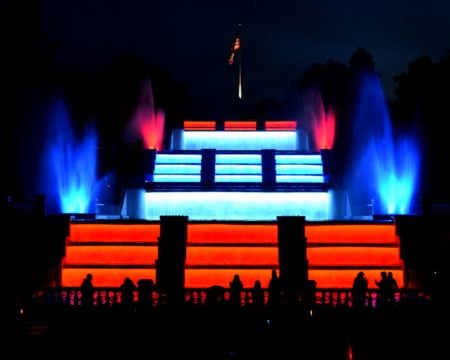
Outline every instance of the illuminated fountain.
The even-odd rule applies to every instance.
[[[412,136],[395,137],[392,129],[390,117],[386,102],[378,76],[374,74],[362,74],[355,108],[353,130],[353,147],[351,151],[353,158],[353,166],[349,174],[348,187],[352,203],[372,206],[371,214],[410,214],[414,212],[414,203],[419,179],[420,157],[416,139]]]
[[[322,159],[320,153],[307,151],[304,130],[298,128],[295,121],[288,122],[284,127],[271,128],[271,122],[266,122],[264,131],[256,130],[256,122],[225,121],[224,130],[216,130],[214,121],[213,128],[208,129],[206,124],[199,130],[200,121],[191,129],[191,122],[186,122],[184,128],[175,134],[178,138],[171,142],[177,146],[164,152],[157,152],[152,173],[146,178],[151,179],[146,185],[146,190],[132,188],[127,191],[126,206],[122,215],[149,220],[158,220],[161,215],[176,215],[183,214],[193,220],[203,220],[274,221],[277,217],[302,214],[313,220],[329,220],[332,199],[324,179]]]
[[[135,113],[129,124],[125,134],[125,141],[135,141],[139,139],[143,141],[143,144],[146,149],[152,149],[161,150],[163,146],[164,134],[165,116],[164,111],[155,109],[151,80],[146,80],[143,85],[138,105]]]
[[[86,128],[84,136],[81,140],[77,140],[70,123],[69,115],[63,100],[57,100],[49,119],[47,148],[44,154],[41,176],[41,186],[47,197],[58,203],[59,211],[63,213],[78,214],[93,213],[95,206],[95,196],[97,188],[97,180],[96,176],[97,166],[97,135],[92,127]]]
[[[314,151],[326,150],[333,149],[335,139],[336,123],[335,112],[333,108],[325,110],[321,94],[318,88],[312,88],[306,97],[306,108],[305,121],[307,121],[312,135],[313,144],[310,144]]]
[[[324,167],[323,150],[332,149],[335,135],[335,119],[333,110],[326,112],[319,93],[311,93],[310,133],[314,134],[314,150],[310,148],[306,131],[294,120],[264,122],[264,126],[257,126],[256,121],[227,120],[220,126],[214,121],[185,121],[182,129],[178,129],[171,134],[171,147],[162,150],[155,142],[148,144],[149,133],[162,134],[163,114],[154,111],[150,84],[147,82],[139,107],[127,132],[127,140],[134,141],[142,137],[146,149],[154,149],[152,162],[140,167],[142,184],[138,181],[126,189],[120,216],[130,222],[72,223],[70,237],[63,266],[62,280],[64,285],[77,286],[88,271],[93,274],[97,284],[103,286],[117,286],[127,275],[136,282],[141,278],[156,279],[162,218],[188,218],[183,275],[185,287],[227,286],[233,275],[238,272],[245,285],[250,287],[257,278],[267,285],[272,268],[279,269],[279,218],[305,217],[306,254],[309,278],[317,282],[318,287],[349,288],[356,273],[363,270],[372,284],[382,270],[392,271],[401,287],[403,283],[403,268],[394,222],[347,222],[347,211],[335,210],[342,197],[335,198],[335,189],[331,189]],[[387,112],[383,106],[360,100],[357,119],[383,115],[384,122]],[[376,145],[379,139],[376,132],[366,135],[371,141],[360,139],[358,154],[367,158],[381,170],[381,162],[372,156],[388,155],[369,152],[366,145],[371,142]],[[358,188],[370,182],[365,177],[373,177],[373,184],[377,183],[375,169],[351,183]],[[365,82],[363,87],[371,87],[361,93],[362,98],[378,89],[372,82]],[[383,134],[391,132],[389,122],[384,130]],[[293,238],[302,239],[302,234],[293,234]],[[298,262],[306,260],[299,254]],[[383,140],[392,142],[390,135]],[[357,173],[363,170],[356,168],[352,174]],[[148,121],[154,125],[143,126]],[[137,131],[146,128],[144,134]]]

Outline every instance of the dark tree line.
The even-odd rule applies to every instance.
[[[392,104],[393,117],[397,129],[401,131],[412,126],[417,126],[419,130],[419,135],[423,142],[423,169],[424,189],[423,193],[430,201],[443,200],[450,201],[449,187],[450,179],[448,168],[448,123],[450,119],[448,102],[450,98],[450,49],[447,54],[437,61],[433,61],[427,56],[423,55],[411,61],[408,65],[407,71],[394,77],[396,85],[395,92],[395,98]]]

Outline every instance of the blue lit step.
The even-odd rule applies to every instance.
[[[159,175],[166,174],[171,174],[175,175],[182,174],[200,174],[201,172],[201,166],[199,165],[176,164],[175,164],[155,164],[155,167],[154,174]]]
[[[154,182],[167,182],[171,183],[176,182],[201,182],[201,154],[156,154],[155,167],[152,180]]]
[[[262,167],[262,157],[260,153],[217,153],[215,159],[215,176],[214,181],[217,183],[261,183],[263,180]],[[197,183],[201,181],[202,161],[202,154],[176,153],[158,153],[156,156],[154,172],[151,181],[155,183]],[[275,154],[275,161],[276,183],[323,183],[324,181],[322,158],[320,154]]]
[[[276,167],[275,165],[276,177],[276,183],[323,183],[324,181],[323,168],[321,155],[315,154],[302,155],[294,154],[277,154],[275,157]]]
[[[215,167],[215,174],[218,175],[226,174],[235,175],[249,174],[256,175],[261,175],[262,173],[262,169],[261,165],[234,164],[230,165],[230,164],[225,165],[221,164],[217,164]]]
[[[235,182],[240,183],[244,182],[245,183],[261,183],[262,181],[262,175],[250,175],[232,174],[220,175],[216,174],[215,177],[215,182],[221,182],[230,183]]]
[[[323,175],[323,166],[320,164],[276,164],[276,173],[286,175]]]
[[[140,219],[151,220],[158,220],[161,215],[179,215],[188,216],[190,220],[208,220],[257,221],[274,221],[279,216],[304,216],[309,220],[329,220],[332,212],[332,196],[326,191],[322,192],[312,191],[292,192],[238,191],[234,189],[230,191],[194,191],[184,190],[174,191],[170,189],[166,191],[143,191],[132,195],[130,190],[126,193],[131,195],[127,201],[127,208],[139,209],[133,215]],[[132,201],[139,203],[134,205]],[[248,186],[244,183],[243,188]]]
[[[275,156],[275,160],[277,165],[284,164],[292,164],[296,165],[301,164],[309,164],[322,165],[322,156],[319,154],[276,154]]]
[[[215,183],[261,183],[262,181],[262,175],[261,154],[216,154],[215,175]]]
[[[220,154],[216,154],[216,166],[222,164],[247,164],[260,165],[261,167],[261,154],[222,154],[218,153]]]
[[[201,163],[201,158],[202,158],[201,154],[187,154],[167,153],[157,153],[156,155],[155,164],[196,164],[200,165]]]
[[[279,183],[322,183],[324,182],[324,178],[323,176],[315,175],[278,175],[277,173],[276,178],[276,182]]]
[[[306,150],[307,136],[303,130],[281,131],[185,131],[181,130],[172,132],[171,147],[174,150],[187,150],[189,151],[207,149],[256,151],[264,149],[272,149],[293,151],[302,150]]]
[[[190,182],[199,183],[201,180],[201,175],[176,174],[155,174],[153,177],[153,181],[156,182]]]
[[[205,191],[200,182],[146,182],[145,185],[144,190],[150,192],[158,191],[167,192],[201,191]],[[280,182],[271,186],[270,189],[274,192],[328,192],[328,184],[321,182]],[[212,191],[223,192],[260,192],[267,191],[267,189],[261,181],[252,182],[246,181],[248,182],[220,182],[218,181],[214,183]]]

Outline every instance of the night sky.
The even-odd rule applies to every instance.
[[[126,52],[141,58],[148,63],[162,66],[177,80],[187,85],[198,106],[222,107],[227,105],[228,99],[236,94],[236,65],[229,66],[227,62],[229,52],[238,24],[242,24],[241,37],[244,99],[251,101],[266,97],[278,97],[283,95],[310,65],[317,62],[323,63],[330,59],[346,64],[359,45],[369,51],[382,78],[387,97],[391,97],[393,86],[392,77],[406,70],[408,62],[422,55],[427,55],[438,61],[450,46],[450,2],[445,0],[412,1],[408,0],[380,0],[376,1],[346,0],[342,1],[314,0],[251,1],[241,0],[220,1],[200,0],[126,0],[42,0],[44,25],[53,40],[59,43],[57,56],[60,61],[96,70],[110,62],[119,52]]]

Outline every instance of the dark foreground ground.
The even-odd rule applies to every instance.
[[[237,359],[326,359],[330,360],[415,359],[450,359],[449,347],[448,324],[446,313],[422,308],[368,309],[359,310],[316,307],[311,311],[296,307],[285,307],[273,310],[257,309],[251,307],[233,308],[227,304],[213,307],[165,306],[155,309],[101,308],[87,309],[58,307],[35,309],[33,316],[25,317],[16,322],[15,358],[33,353],[40,358],[55,358],[104,359],[121,357],[125,359]]]

